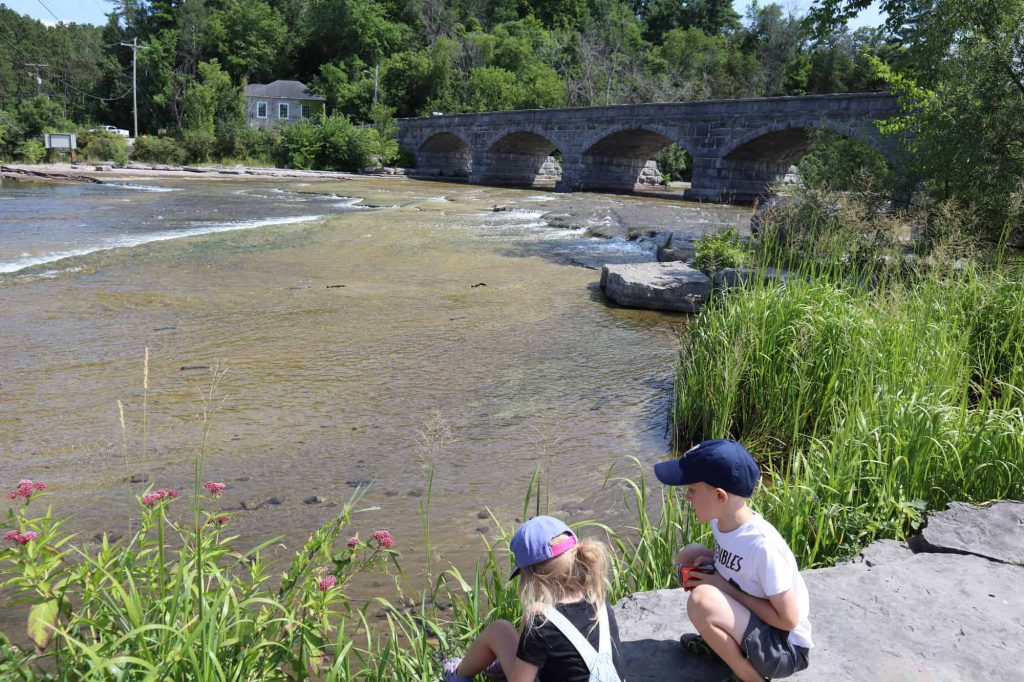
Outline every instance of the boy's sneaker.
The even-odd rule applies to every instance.
[[[716,660],[721,660],[717,653],[713,650],[699,634],[693,633],[684,633],[680,638],[680,645],[686,653],[696,656],[710,658]]]
[[[462,658],[452,658],[444,661],[442,668],[442,682],[473,682],[473,677],[462,676],[457,674],[458,667],[461,662]]]

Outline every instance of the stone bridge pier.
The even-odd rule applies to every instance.
[[[808,149],[815,129],[828,130],[863,142],[896,165],[904,160],[896,139],[882,137],[875,122],[899,113],[897,98],[887,93],[853,94],[617,106],[444,115],[399,120],[399,141],[417,162],[414,172],[422,176],[468,178],[470,183],[521,186],[551,186],[566,192],[591,190],[629,192],[661,182],[652,157],[673,142],[689,152],[693,165],[692,186],[686,198],[720,202],[749,203],[765,196]]]

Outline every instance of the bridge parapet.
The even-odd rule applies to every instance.
[[[468,178],[472,183],[530,185],[558,173],[551,157],[559,161],[561,174],[556,186],[561,191],[596,189],[630,192],[651,173],[649,162],[659,150],[675,142],[691,155],[693,163],[692,197],[714,201],[751,201],[764,194],[807,149],[812,129],[825,129],[862,141],[894,163],[902,157],[897,142],[880,134],[875,122],[899,113],[897,98],[887,93],[857,93],[851,94],[647,104],[443,115],[399,120],[399,140],[424,174]]]

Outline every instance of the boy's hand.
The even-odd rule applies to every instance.
[[[725,591],[724,589],[729,583],[720,575],[717,572],[711,573],[690,572],[688,580],[683,585],[687,590],[691,590],[701,584],[707,584],[715,587],[721,591]]]

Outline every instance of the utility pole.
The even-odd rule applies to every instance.
[[[374,71],[372,75],[374,79],[373,104],[378,104],[378,93],[379,71],[379,65],[375,65]],[[368,70],[364,70],[361,72],[368,76],[372,74]]]
[[[41,88],[42,80],[39,74],[39,69],[47,66],[46,64],[32,63],[24,63],[24,65],[30,67],[34,67],[35,73],[35,80],[36,84],[37,96],[41,95]]]
[[[147,49],[147,47],[138,45],[136,36],[131,43],[120,42],[120,45],[131,48],[133,53],[132,74],[133,120],[134,118],[134,139],[137,139],[138,135],[137,97],[137,82],[136,78],[137,56],[138,49]]]

